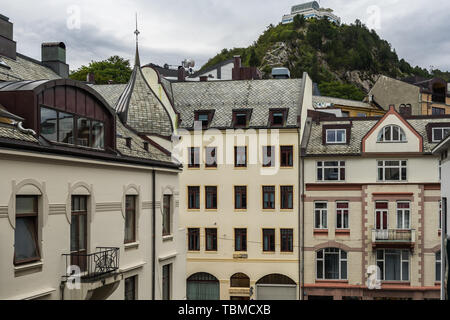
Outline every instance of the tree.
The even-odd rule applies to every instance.
[[[353,100],[362,101],[365,96],[363,92],[354,85],[350,84],[341,83],[337,81],[333,81],[331,82],[323,82],[319,84],[319,89],[322,95],[331,97],[347,99]]]
[[[130,65],[130,61],[125,59],[118,56],[113,56],[105,60],[99,61],[91,61],[88,66],[83,65],[77,71],[72,71],[69,77],[72,79],[82,81],[86,81],[88,73],[93,73],[94,75],[96,84],[107,84],[111,80],[115,83],[126,83],[129,81],[132,71]]]
[[[298,29],[304,27],[306,22],[306,21],[303,15],[296,15],[295,17],[294,15],[293,22],[294,28]]]
[[[253,47],[250,51],[249,66],[252,67],[258,67],[260,64],[260,62],[257,56],[254,48]]]

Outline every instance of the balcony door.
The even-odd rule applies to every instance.
[[[377,202],[376,204],[375,217],[375,225],[377,232],[377,238],[382,240],[385,236],[387,240],[388,234],[388,202]]]
[[[82,272],[86,271],[87,267],[87,196],[72,196],[71,224],[71,264],[79,266]]]

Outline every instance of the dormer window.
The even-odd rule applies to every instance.
[[[249,119],[249,112],[247,111],[233,111],[233,127],[242,128],[248,127]]]
[[[51,142],[61,143],[99,149],[104,149],[104,126],[103,122],[97,121],[82,117],[69,113],[59,111],[41,106],[40,111],[40,135]]]
[[[377,141],[380,142],[406,142],[406,136],[403,130],[403,129],[396,125],[388,125],[381,129],[380,133],[379,133]]]
[[[270,119],[269,117],[270,126],[275,127],[279,127],[284,126],[286,119],[287,111],[285,110],[271,110],[270,113]]]
[[[195,121],[203,122],[202,123],[202,128],[204,129],[208,128],[212,120],[213,114],[213,112],[209,111],[197,111],[195,114]]]
[[[432,142],[436,142],[437,143],[443,140],[450,132],[450,127],[441,127],[437,128],[432,128]]]
[[[345,144],[347,140],[346,137],[347,133],[346,135],[347,130],[345,129],[327,129],[326,132],[326,143],[329,144]]]

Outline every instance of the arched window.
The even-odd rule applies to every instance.
[[[440,282],[441,280],[441,251],[437,251],[435,255],[435,276],[436,282]]]
[[[230,279],[230,285],[231,287],[246,288],[250,287],[250,281],[249,277],[245,274],[241,273],[235,273]]]
[[[378,142],[406,142],[406,136],[403,130],[403,129],[396,125],[388,125],[381,129],[381,130],[378,136]]]
[[[219,282],[217,278],[212,275],[208,273],[201,272],[191,275],[187,280],[187,300],[220,300]]]
[[[317,279],[322,280],[347,280],[347,252],[337,248],[328,248],[317,251],[316,256],[316,265]]]
[[[271,284],[290,285],[296,285],[295,281],[294,281],[290,278],[284,275],[278,274],[270,274],[258,280],[257,284]]]

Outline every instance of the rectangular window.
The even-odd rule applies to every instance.
[[[432,107],[432,115],[445,115],[445,109],[443,108]]]
[[[235,151],[235,158],[234,156],[235,163],[235,167],[247,167],[247,148],[246,146],[244,147],[234,147]]]
[[[50,109],[42,107],[41,106],[40,113],[40,134],[45,138],[50,141],[57,141],[57,137],[58,133],[57,124],[58,120],[57,111]]]
[[[198,228],[188,228],[188,250],[191,251],[200,251],[200,229]]]
[[[441,251],[440,251],[435,254],[435,280],[436,282],[440,282],[441,280],[441,261],[442,263],[441,256]]]
[[[172,219],[171,218],[172,213],[171,212],[171,208],[172,196],[170,195],[164,195],[163,200],[163,220],[162,231],[162,235],[165,236],[171,235],[172,229],[171,223]]]
[[[281,209],[293,209],[293,186],[282,186],[280,187],[281,197]]]
[[[397,229],[409,230],[410,228],[410,202],[397,202]]]
[[[104,125],[102,122],[96,121],[92,121],[91,124],[92,124],[91,135],[91,142],[90,146],[97,149],[104,149]]]
[[[40,260],[40,256],[38,242],[38,200],[37,196],[16,196],[16,221],[14,249],[14,265],[31,262]]]
[[[266,252],[275,252],[275,229],[263,229],[263,251]]]
[[[234,127],[247,127],[248,125],[248,114],[247,112],[233,111],[233,119]]]
[[[281,242],[281,252],[293,252],[293,229],[282,229],[280,230]]]
[[[271,146],[264,146],[263,149],[263,167],[273,167],[275,164],[275,147]]]
[[[89,120],[85,118],[78,118],[77,123],[77,145],[87,147],[89,147],[90,137],[90,120]]]
[[[217,209],[217,186],[205,186],[205,191],[206,199],[205,208],[208,209]]]
[[[205,167],[208,168],[217,168],[217,147],[206,147],[205,150],[205,158],[206,156]]]
[[[132,195],[127,195],[126,198],[126,203],[125,232],[125,243],[132,243],[136,241],[136,196]]]
[[[275,209],[275,186],[263,186],[263,209]]]
[[[247,187],[245,186],[236,186],[234,187],[235,195],[235,209],[247,209]]]
[[[349,229],[349,203],[347,202],[337,202],[336,205],[336,228],[339,229]]]
[[[280,149],[280,155],[281,159],[280,164],[281,167],[293,167],[293,146],[281,146]]]
[[[87,267],[87,256],[86,258],[87,250],[87,204],[88,200],[87,196],[73,195],[71,201],[71,226],[70,224],[71,232],[71,250],[71,264],[76,265],[82,270],[80,271],[85,271]]]
[[[172,274],[172,264],[167,264],[162,267],[162,300],[171,300],[171,294]]]
[[[205,245],[206,251],[217,251],[217,228],[206,228],[205,231],[205,241],[206,241]]]
[[[317,165],[317,181],[345,181],[346,177],[346,166],[345,168],[346,162],[344,161],[327,161],[323,162],[318,160]]]
[[[407,161],[391,160],[387,160],[385,161],[378,161],[378,181],[407,181]]]
[[[377,262],[377,266],[381,269],[380,276],[380,280],[391,281],[409,281],[409,256],[410,254],[408,250],[389,250],[377,250],[376,252]]]
[[[270,122],[271,126],[277,127],[280,126],[284,126],[284,125],[286,118],[286,111],[284,110],[271,110],[270,113]]]
[[[124,294],[125,300],[137,300],[136,293],[137,280],[137,276],[133,276],[125,279],[125,292]]]
[[[376,229],[379,230],[387,230],[388,226],[388,202],[376,202],[375,209],[376,207],[375,214],[375,219]]]
[[[327,129],[326,132],[326,143],[329,144],[345,144],[346,142],[346,129]]]
[[[247,251],[247,229],[235,229],[235,251]]]
[[[200,187],[198,186],[189,186],[188,189],[188,209],[200,209]]]
[[[315,202],[315,229],[327,229],[327,202]]]
[[[58,112],[58,142],[69,144],[74,144],[74,117],[73,115],[61,112]]]
[[[213,113],[209,111],[205,111],[207,112],[195,112],[195,121],[198,121],[202,123],[202,128],[204,129],[208,128],[213,116]]]
[[[440,200],[439,203],[439,218],[438,216],[439,220],[438,224],[439,228],[437,229],[441,230],[442,228],[442,200]]]
[[[189,154],[189,158],[188,167],[191,168],[200,168],[200,148],[196,147],[189,147],[188,150]]]
[[[435,142],[439,142],[443,140],[450,132],[450,127],[446,127],[448,128],[433,128],[432,131],[432,141]]]

